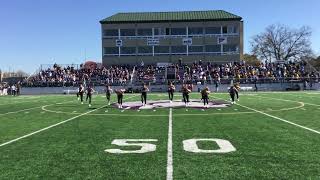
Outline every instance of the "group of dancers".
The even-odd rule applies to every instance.
[[[77,96],[77,97],[80,102],[81,100],[81,104],[84,104],[83,99],[85,92],[86,94],[86,101],[90,100],[89,101],[89,107],[91,107],[92,97],[92,96],[94,92],[93,86],[89,85],[85,90],[85,88],[81,83],[78,89]]]
[[[95,92],[92,85],[89,85],[85,90],[85,87],[81,84],[79,87],[77,95],[79,102],[80,100],[82,105],[84,102],[83,98],[85,93],[86,95],[86,101],[90,100],[89,101],[89,107],[91,107],[92,97],[93,93]],[[193,86],[192,84],[183,84],[181,90],[183,99],[182,99],[186,107],[190,106],[190,101],[189,94],[192,92]],[[240,86],[237,82],[236,84],[231,86],[228,91],[229,91],[230,98],[231,100],[231,104],[235,104],[235,100],[239,101],[239,94]],[[209,87],[205,87],[200,93],[201,93],[201,99],[203,103],[204,108],[208,108],[209,104],[209,95],[211,92],[209,89]],[[142,106],[146,106],[147,104],[147,94],[150,90],[146,84],[143,84],[143,85],[140,91],[141,91],[141,100]],[[122,88],[114,90],[117,96],[118,109],[122,109],[123,99],[124,94],[126,90]],[[176,89],[174,84],[171,81],[168,85],[168,89],[167,90],[170,103],[172,103],[174,98],[174,94]],[[111,103],[111,95],[113,92],[113,90],[110,85],[106,85],[105,87],[105,91],[107,100],[107,104],[110,105]]]

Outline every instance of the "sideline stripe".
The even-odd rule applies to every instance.
[[[240,104],[236,104],[240,106],[256,112],[272,118],[282,121],[287,123],[301,128],[315,133],[320,134],[320,132],[310,128],[300,125],[284,119],[274,116],[258,110],[251,108]]]
[[[13,143],[20,140],[41,132],[52,128],[60,125],[73,120],[80,117],[90,113],[98,110],[103,108],[107,106],[108,105],[103,105],[105,106],[102,106],[93,110],[89,111],[79,115],[73,117],[68,119],[52,125],[47,127],[34,132],[28,134],[15,139],[9,141],[2,144],[0,144],[0,147]],[[130,96],[132,97],[126,98],[129,99],[133,97],[136,97],[134,96]]]
[[[172,142],[172,108],[170,108],[169,113],[169,119],[168,136],[168,143],[167,152],[168,150],[167,159],[167,178],[165,179],[169,180],[172,180],[173,178],[173,159]]]

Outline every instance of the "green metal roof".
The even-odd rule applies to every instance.
[[[174,22],[181,21],[210,21],[233,20],[239,20],[239,21],[243,18],[241,17],[233,14],[222,10],[211,10],[207,11],[191,11],[169,12],[146,12],[124,13],[118,13],[114,15],[104,19],[100,21],[101,24],[105,24],[128,23],[134,23],[155,22],[165,22],[176,21]]]

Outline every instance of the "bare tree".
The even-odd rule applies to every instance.
[[[280,60],[286,61],[291,60],[298,60],[302,57],[310,55],[312,53],[311,46],[310,38],[312,33],[309,27],[304,26],[298,29],[293,29],[281,24],[271,25],[266,28],[266,31],[253,37],[252,42],[251,40],[252,53],[261,59],[269,61]]]

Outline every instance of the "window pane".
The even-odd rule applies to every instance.
[[[171,35],[185,35],[186,33],[186,28],[172,28],[171,31]]]
[[[171,49],[172,53],[186,53],[186,46],[172,46]]]
[[[104,47],[104,54],[110,55],[111,54],[118,54],[119,52],[119,48],[117,47]]]
[[[154,52],[157,53],[169,53],[169,46],[155,46],[154,48]]]
[[[223,45],[223,52],[236,52],[238,48],[237,45]]]
[[[152,53],[152,46],[140,46],[142,47],[138,47],[138,52],[139,54]]]
[[[136,48],[134,47],[121,47],[121,54],[135,54],[136,52]]]
[[[221,32],[221,28],[219,27],[207,27],[206,29],[205,27],[206,34],[220,34]]]
[[[154,31],[154,35],[160,35],[161,29],[157,28],[155,28]]]
[[[118,36],[118,29],[111,29],[109,30],[104,30],[104,36]]]
[[[221,52],[221,46],[219,45],[206,45],[205,48],[206,52]]]
[[[235,29],[235,27],[233,26],[228,26],[228,33],[234,33]]]
[[[203,46],[189,46],[189,50],[188,48],[189,52],[203,52]]]
[[[188,28],[188,31],[189,35],[198,35],[203,34],[203,28],[201,27],[191,27],[193,28]]]
[[[165,31],[166,31],[166,35],[170,35],[170,28],[166,28]]]
[[[139,37],[140,36],[151,36],[152,34],[152,29],[138,29],[137,33]]]
[[[228,32],[228,28],[229,27],[225,26],[223,28],[223,34],[227,34]]]
[[[120,32],[121,36],[135,36],[135,29],[121,29]]]

